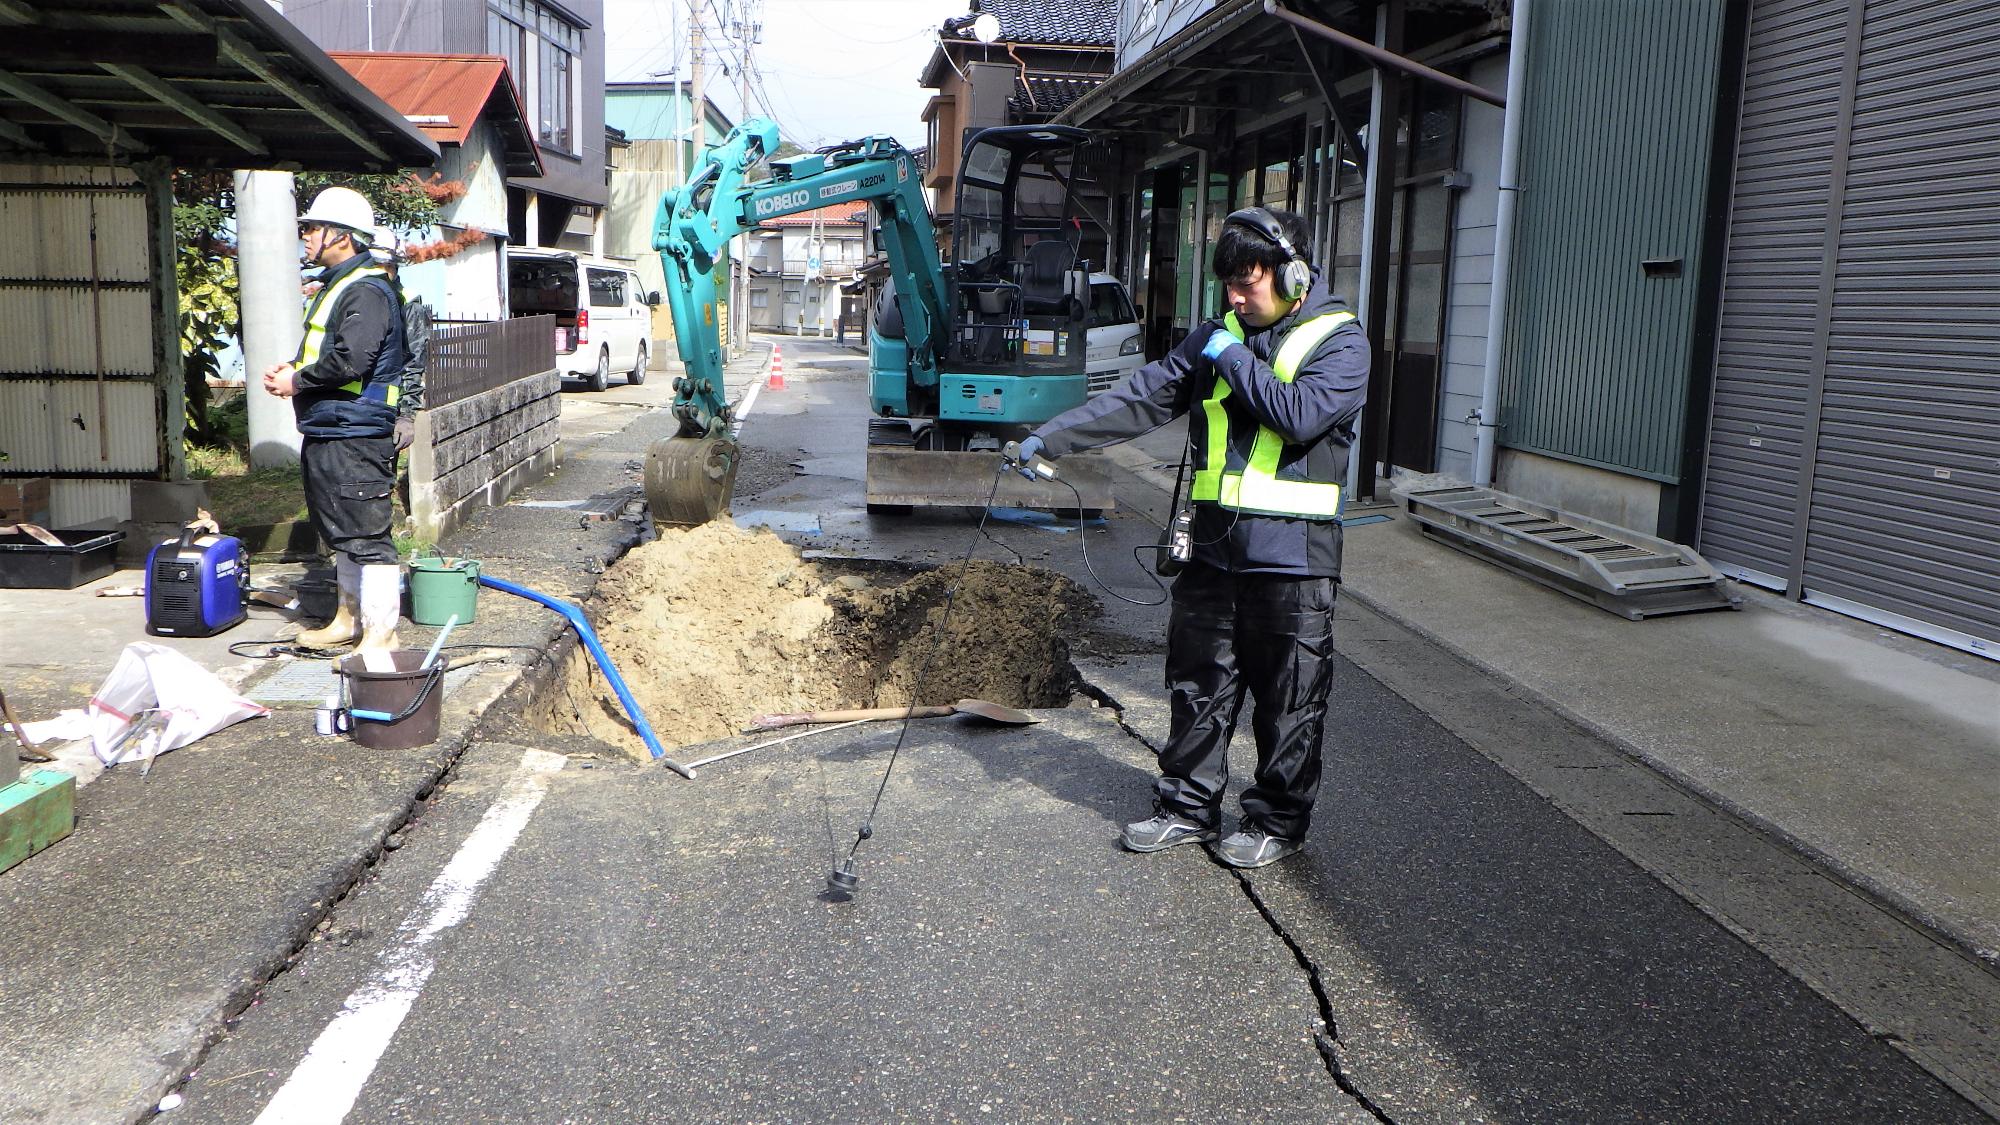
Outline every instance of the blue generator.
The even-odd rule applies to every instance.
[[[199,535],[190,527],[178,539],[158,543],[149,554],[146,570],[145,601],[149,634],[180,637],[204,637],[221,633],[246,619],[246,597],[250,583],[246,553],[239,538],[214,534]]]

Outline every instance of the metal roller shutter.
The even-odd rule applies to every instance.
[[[1992,64],[1992,2],[1944,4],[1933,0],[1870,0],[1859,63],[1812,503],[1803,565],[1807,599],[1849,602],[1978,638],[2000,639],[2000,324],[2000,142],[1992,124],[2000,117],[2000,69]]]
[[[1699,543],[1704,555],[1740,578],[1782,589],[1792,565],[1796,499],[1807,449],[1809,390],[1819,353],[1818,304],[1834,160],[1839,137],[1849,4],[1846,0],[1765,0],[1754,5],[1747,44]]]

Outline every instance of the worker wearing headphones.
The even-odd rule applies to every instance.
[[[1339,516],[1358,416],[1366,399],[1370,345],[1352,313],[1307,260],[1308,232],[1302,219],[1288,212],[1251,208],[1230,214],[1213,250],[1212,271],[1225,287],[1229,313],[1197,326],[1169,355],[1134,372],[1125,383],[1043,424],[1021,444],[1022,463],[1130,440],[1186,415],[1192,466],[1192,556],[1174,581],[1165,672],[1172,715],[1169,738],[1160,751],[1153,817],[1124,826],[1122,844],[1135,852],[1153,852],[1199,841],[1230,867],[1257,868],[1294,854],[1303,846],[1320,782],[1320,745],[1332,676],[1331,628],[1343,546]],[[1237,832],[1220,839],[1229,745],[1246,692],[1253,701],[1257,764]]]

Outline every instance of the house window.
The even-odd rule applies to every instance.
[[[575,59],[582,38],[576,28],[547,10],[539,12],[540,55],[539,90],[536,97],[539,126],[538,139],[544,145],[564,152],[575,153],[574,105]]]
[[[579,69],[576,61],[583,43],[580,29],[535,0],[487,0],[487,50],[507,60],[511,76],[525,105],[531,108],[537,142],[546,148],[572,154],[578,151],[578,132],[575,120],[578,99],[575,91]]]
[[[494,0],[487,12],[487,51],[506,59],[512,81],[525,98],[526,93],[527,73],[524,66],[527,55],[527,29],[523,21],[522,0]]]

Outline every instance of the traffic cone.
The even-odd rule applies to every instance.
[[[781,345],[774,344],[772,357],[768,375],[766,389],[773,391],[783,391],[785,387],[783,371],[782,349]]]

